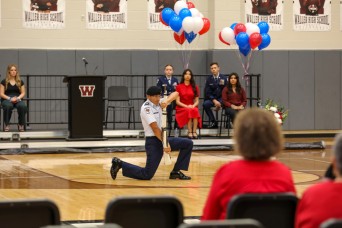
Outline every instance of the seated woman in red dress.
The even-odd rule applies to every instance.
[[[234,123],[235,115],[236,117],[237,112],[245,108],[245,107],[247,103],[246,93],[239,81],[239,77],[237,73],[231,73],[229,76],[227,85],[222,91],[222,101],[224,105],[225,109],[226,115],[229,115],[231,119],[231,122]]]
[[[189,69],[184,70],[180,84],[176,87],[176,91],[179,93],[179,97],[176,100],[176,120],[180,129],[187,124],[188,132],[188,138],[192,138],[196,139],[198,138],[197,133],[197,126],[201,127],[202,123],[200,115],[198,108],[199,100],[199,89],[195,82],[192,71]]]

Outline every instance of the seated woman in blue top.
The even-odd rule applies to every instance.
[[[17,66],[13,64],[9,64],[7,68],[6,74],[6,78],[2,80],[0,86],[0,90],[1,104],[4,111],[4,131],[9,131],[10,129],[9,123],[11,118],[13,108],[16,108],[18,112],[18,130],[22,132],[26,129],[24,128],[25,124],[25,117],[27,112],[27,108],[26,104],[22,100],[24,97],[26,92],[24,82],[20,79],[20,75]]]

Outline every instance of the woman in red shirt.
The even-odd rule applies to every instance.
[[[199,89],[195,82],[192,71],[189,69],[184,70],[180,84],[176,87],[176,91],[180,94],[176,100],[176,120],[179,127],[181,128],[186,125],[188,129],[188,138],[192,138],[196,139],[198,138],[197,134],[197,130],[198,126],[201,127],[202,123],[200,115],[198,108],[199,100]]]
[[[281,193],[290,192],[295,193],[295,189],[291,172],[288,167],[276,160],[271,158],[283,149],[283,138],[280,126],[276,119],[271,112],[262,109],[254,108],[242,110],[237,117],[235,122],[234,137],[235,142],[234,149],[241,154],[242,159],[236,160],[223,165],[215,174],[211,188],[203,211],[202,220],[212,220],[225,219],[229,202],[234,195],[248,193]]]

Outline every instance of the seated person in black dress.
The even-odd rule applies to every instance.
[[[20,75],[17,66],[13,64],[9,64],[7,68],[6,74],[6,78],[1,81],[0,88],[1,104],[4,111],[4,131],[10,131],[10,125],[9,125],[13,109],[16,108],[18,112],[18,131],[24,131],[25,122],[25,118],[27,111],[27,107],[24,101],[22,101],[26,93],[25,88],[24,82],[20,79]]]

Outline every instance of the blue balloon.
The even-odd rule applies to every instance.
[[[182,20],[186,17],[192,16],[192,14],[190,10],[186,8],[182,8],[184,9],[181,9],[178,15]]]
[[[161,13],[162,14],[162,18],[165,23],[169,25],[169,21],[175,14],[175,12],[170,8],[164,8]]]
[[[269,27],[268,23],[264,21],[260,21],[258,24],[258,26],[260,30],[260,34],[264,33],[268,33],[269,29]]]
[[[233,31],[235,27],[237,23],[235,23],[237,22],[233,23],[230,27]]]
[[[245,48],[248,44],[249,46],[249,38],[248,34],[244,32],[240,32],[236,37],[236,42],[240,48]]]
[[[195,34],[192,32],[188,33],[184,32],[185,36],[185,37],[187,40],[189,44],[196,38],[197,34]]]
[[[245,56],[246,56],[250,53],[251,49],[250,45],[248,44],[247,46],[243,48],[239,47],[239,51]]]
[[[179,32],[182,27],[182,20],[179,16],[175,15],[169,20],[169,25],[172,29],[174,31],[177,33]]]
[[[271,37],[267,34],[263,33],[265,34],[261,34],[262,40],[261,44],[258,46],[258,49],[261,50],[267,47],[267,45],[268,47],[271,41]]]

